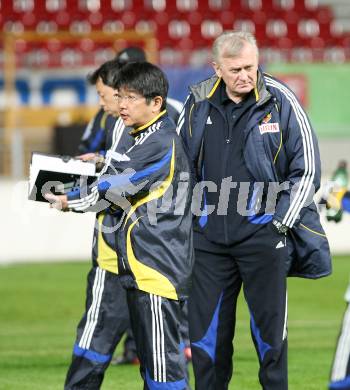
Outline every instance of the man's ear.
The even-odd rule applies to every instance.
[[[214,69],[217,76],[220,77],[221,77],[222,74],[221,73],[220,65],[218,63],[214,62],[212,62],[212,65]]]
[[[163,98],[160,96],[155,96],[157,97],[153,98],[154,106],[154,111],[157,112],[155,111],[160,111],[163,104]]]

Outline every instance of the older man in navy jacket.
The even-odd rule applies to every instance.
[[[179,120],[178,129],[183,139],[192,163],[192,175],[197,183],[193,194],[198,194],[200,207],[193,205],[195,260],[192,289],[189,302],[190,335],[197,390],[227,390],[233,369],[232,361],[237,299],[242,286],[251,316],[251,329],[260,364],[259,379],[264,390],[284,390],[288,389],[287,368],[287,317],[286,274],[315,278],[328,275],[331,271],[329,247],[312,197],[320,182],[320,163],[317,142],[308,118],[297,99],[288,87],[271,76],[262,73],[258,66],[258,50],[254,36],[248,33],[228,31],[218,37],[213,46],[215,76],[191,87],[191,91]]]

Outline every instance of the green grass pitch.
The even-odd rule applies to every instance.
[[[77,323],[83,311],[86,275],[89,268],[89,262],[79,263],[11,265],[0,267],[0,390],[51,390],[62,389],[66,370],[69,363]],[[343,297],[348,281],[350,270],[350,256],[335,257],[333,276],[316,281],[291,278],[288,282],[289,310],[289,374],[290,390],[321,390],[326,388],[337,335],[345,306]],[[250,337],[248,313],[244,300],[239,301],[237,328],[235,346],[235,359],[234,376],[229,389],[246,390],[259,390],[260,386],[257,379],[257,360]],[[103,386],[104,390],[120,389],[125,390],[141,389],[142,385],[137,367],[109,367]]]

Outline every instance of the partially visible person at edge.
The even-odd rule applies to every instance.
[[[349,337],[350,325],[350,281],[347,288],[344,297],[346,304],[346,308],[343,317],[338,338],[335,352],[331,369],[330,377],[330,381],[328,387],[329,390],[350,390],[350,341]],[[349,199],[350,197],[350,191],[349,193]]]
[[[121,117],[125,125],[134,127],[130,133],[134,139],[133,146],[122,155],[113,152],[105,174],[94,185],[60,196],[47,193],[46,197],[54,207],[65,210],[89,210],[109,204],[114,209],[118,210],[121,202],[130,205],[124,212],[122,226],[117,230],[116,249],[118,257],[116,265],[121,283],[126,290],[132,328],[135,337],[145,389],[162,388],[188,389],[185,358],[181,348],[182,342],[179,327],[181,316],[181,307],[187,297],[193,260],[191,201],[191,191],[182,191],[182,183],[190,184],[189,164],[180,139],[176,133],[176,127],[166,114],[165,105],[168,83],[162,71],[154,65],[145,62],[127,64],[120,70],[114,87],[118,90],[118,100]],[[165,198],[169,208],[159,208]],[[158,210],[155,215],[150,210]],[[182,212],[175,212],[178,207]]]
[[[190,158],[194,181],[201,182],[202,214],[194,219],[194,237],[195,259],[189,303],[189,325],[196,390],[227,390],[233,371],[233,340],[235,331],[237,299],[242,286],[251,317],[251,331],[260,364],[259,380],[263,390],[284,390],[288,389],[287,366],[287,311],[286,274],[315,279],[331,274],[331,262],[328,242],[320,223],[316,206],[312,200],[313,192],[319,188],[321,166],[317,141],[308,118],[293,92],[284,84],[275,78],[262,72],[258,66],[259,54],[254,35],[237,31],[225,31],[213,43],[213,66],[216,74],[210,78],[192,86],[178,123],[178,131],[183,139]],[[272,188],[274,196],[267,197],[268,186]]]
[[[328,386],[329,390],[350,390],[350,339],[349,335],[350,329],[350,281],[344,296],[346,304],[346,308],[344,312],[331,368],[329,385]],[[326,205],[327,208],[326,213],[327,219],[336,223],[342,223],[343,215],[350,213],[350,191],[348,187],[348,182],[347,163],[345,159],[338,163],[338,168],[334,174],[332,180],[327,186],[327,191],[322,200]]]

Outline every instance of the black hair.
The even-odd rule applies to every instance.
[[[167,78],[160,68],[148,62],[134,62],[126,65],[121,68],[119,75],[113,88],[118,89],[124,88],[135,92],[146,98],[147,104],[155,97],[160,95],[163,99],[162,110],[166,109],[166,99],[169,87]]]
[[[110,87],[114,87],[114,85],[116,82],[119,72],[119,70],[121,67],[119,63],[116,59],[114,59],[104,63],[97,69],[91,74],[87,77],[88,80],[91,85],[96,85],[97,82],[100,77],[103,82],[104,84]]]
[[[115,58],[118,62],[120,66],[122,66],[128,63],[133,62],[142,62],[146,61],[146,56],[144,50],[138,47],[131,46],[122,50],[118,53],[117,54]]]

